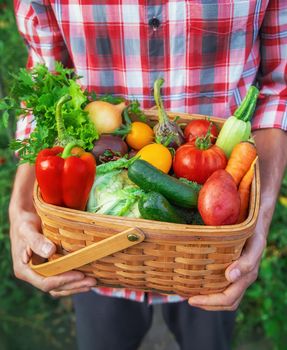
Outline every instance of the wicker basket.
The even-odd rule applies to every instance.
[[[259,168],[258,161],[255,168],[255,176],[252,186],[248,218],[241,224],[225,226],[209,226],[176,224],[96,214],[59,207],[47,204],[43,202],[37,185],[35,185],[34,196],[35,207],[42,221],[42,227],[44,235],[57,244],[57,254],[48,262],[41,264],[36,264],[34,258],[30,266],[37,272],[45,276],[50,276],[74,269],[80,270],[97,279],[99,286],[124,287],[135,290],[153,291],[165,294],[176,294],[186,297],[198,294],[208,294],[223,291],[229,284],[224,275],[225,269],[240,256],[243,247],[246,241],[253,233],[258,215],[260,200],[260,191]],[[205,118],[205,116],[168,113],[172,117],[178,114],[181,118],[180,122],[187,122],[193,119]],[[157,118],[155,110],[146,112],[152,125]],[[222,125],[222,120],[215,118],[211,118],[218,126]]]

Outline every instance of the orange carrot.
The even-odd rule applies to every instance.
[[[248,141],[244,142],[239,142],[233,149],[229,159],[225,170],[232,176],[238,186],[240,182],[245,174],[246,174],[255,158],[256,158],[257,154],[256,148],[254,144]]]
[[[257,156],[252,163],[249,169],[242,179],[240,183],[238,191],[240,196],[240,212],[239,217],[237,221],[238,224],[244,221],[247,217],[249,205],[250,197],[250,193],[252,181],[254,176],[255,168],[255,164],[257,160]]]

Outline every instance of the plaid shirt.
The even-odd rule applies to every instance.
[[[80,82],[82,86],[99,94],[109,93],[140,101],[143,108],[151,108],[154,104],[152,89],[154,80],[160,76],[166,80],[163,88],[164,104],[167,110],[216,116],[226,118],[231,115],[242,100],[251,84],[255,82],[259,84],[261,94],[253,120],[253,129],[269,127],[287,129],[286,97],[287,63],[287,0],[173,0],[169,1],[149,0],[68,0],[14,0],[18,28],[26,43],[29,51],[28,68],[41,61],[53,70],[55,59],[75,68],[78,75],[82,76]],[[137,300],[143,300],[146,294],[119,289],[102,288],[97,291],[110,295],[117,295]],[[22,138],[28,136],[31,130],[31,120],[27,118],[18,123],[17,136]],[[179,300],[174,296],[157,298],[149,295],[149,302]]]

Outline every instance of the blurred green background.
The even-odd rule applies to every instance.
[[[14,137],[15,121],[11,120],[8,130],[0,127],[0,276],[0,350],[31,350],[39,348],[52,350],[68,348],[75,349],[75,340],[74,317],[70,298],[55,300],[25,283],[18,280],[13,276],[9,242],[9,227],[7,212],[14,173],[17,165],[12,153],[9,149],[9,140]],[[286,321],[287,307],[287,184],[287,175],[285,177],[273,220],[267,248],[261,265],[259,279],[248,290],[238,312],[236,328],[234,339],[234,349],[252,349],[285,350],[287,345],[287,325]],[[24,67],[26,62],[26,50],[16,28],[11,1],[0,1],[0,98],[8,94],[11,82],[10,73],[17,72],[19,67]]]

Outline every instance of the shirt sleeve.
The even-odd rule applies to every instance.
[[[270,0],[266,12],[260,32],[260,42],[261,62],[257,78],[260,89],[260,96],[252,123],[252,130],[262,128],[279,128],[287,131],[287,0]]]
[[[23,38],[28,50],[27,68],[30,69],[38,63],[45,64],[49,70],[54,70],[56,60],[57,61],[61,61],[65,66],[72,67],[71,61],[63,38],[53,11],[48,0],[36,0],[32,1],[18,0],[14,0],[14,8],[17,26],[20,34]],[[33,118],[32,115],[20,120],[17,124],[16,134],[16,138],[21,139],[28,138],[34,127],[32,122]]]

